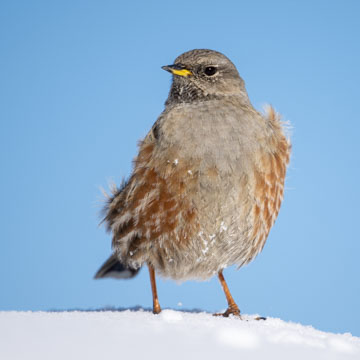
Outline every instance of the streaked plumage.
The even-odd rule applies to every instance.
[[[290,145],[283,132],[279,117],[270,106],[266,115],[262,115],[253,108],[248,98],[244,84],[235,67],[223,54],[209,50],[193,50],[179,56],[173,65],[165,68],[175,74],[165,109],[139,147],[139,153],[134,163],[134,170],[129,180],[113,193],[105,209],[105,221],[113,236],[112,243],[115,255],[124,268],[137,269],[146,263],[159,274],[176,280],[205,279],[218,274],[221,279],[223,269],[234,264],[241,266],[250,262],[262,249],[271,228],[278,214],[283,196],[285,175],[290,153]],[[99,271],[106,274],[106,266]]]

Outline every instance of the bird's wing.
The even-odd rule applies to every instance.
[[[171,246],[184,246],[196,229],[195,208],[185,195],[185,191],[191,188],[191,182],[196,183],[196,175],[189,171],[189,166],[176,157],[176,150],[168,146],[164,154],[159,150],[158,141],[161,134],[158,123],[155,123],[152,129],[139,145],[139,153],[134,162],[134,169],[130,179],[122,184],[120,188],[114,191],[104,210],[105,214],[104,220],[113,234],[113,246],[123,262],[129,260],[137,261],[140,265],[143,261],[143,254],[147,253],[149,248],[153,248],[167,241],[171,242]]]
[[[279,114],[275,112],[273,108],[269,106],[265,115],[265,119],[271,130],[271,135],[268,142],[270,148],[266,151],[259,152],[254,172],[254,193],[255,203],[253,209],[254,222],[253,231],[254,244],[253,248],[258,252],[262,250],[269,232],[277,217],[283,197],[285,176],[286,176],[286,167],[289,162],[291,147],[289,140],[285,136]],[[251,253],[249,259],[254,257]]]

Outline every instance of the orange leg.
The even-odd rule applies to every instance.
[[[240,311],[232,296],[226,283],[223,275],[222,271],[223,270],[219,271],[218,276],[220,282],[223,288],[228,304],[228,308],[224,313],[216,314],[213,315],[217,316],[222,316],[227,317],[231,314],[232,314],[241,318],[240,313]]]
[[[151,286],[153,299],[153,313],[155,314],[159,314],[161,311],[161,309],[158,298],[156,284],[155,273],[154,268],[150,265],[148,265],[148,266],[150,277]]]

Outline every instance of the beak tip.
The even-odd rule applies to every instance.
[[[171,72],[171,68],[168,66],[163,66],[160,68],[166,71]]]

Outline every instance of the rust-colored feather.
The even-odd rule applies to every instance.
[[[105,219],[108,223],[113,233],[113,245],[123,262],[128,262],[133,266],[141,263],[148,252],[156,255],[157,267],[163,267],[166,256],[166,247],[184,248],[192,237],[198,228],[196,221],[196,209],[192,206],[191,199],[184,197],[185,189],[193,182],[194,176],[189,166],[178,160],[174,163],[159,164],[153,156],[154,144],[140,143],[140,149],[138,157],[134,161],[135,166],[133,174],[129,181],[118,191],[114,195],[107,207],[107,214]],[[176,231],[181,222],[181,231]]]
[[[283,134],[279,113],[278,115],[271,106],[267,110],[267,119],[273,129],[273,135],[268,142],[271,146],[271,152],[265,153],[261,158],[254,171],[255,189],[254,193],[255,201],[253,209],[253,214],[254,222],[252,234],[253,238],[253,247],[249,257],[248,262],[262,250],[268,235],[278,215],[283,197],[286,168],[289,162],[291,149],[290,143]]]

